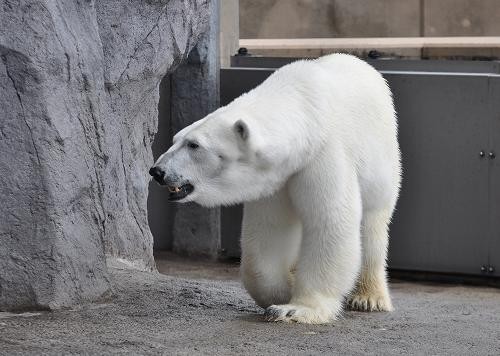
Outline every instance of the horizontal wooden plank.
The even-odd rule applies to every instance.
[[[447,58],[451,57],[457,58],[487,57],[491,59],[500,58],[500,37],[415,37],[393,38],[320,38],[298,39],[240,39],[240,47],[246,47],[250,53],[258,55],[294,57],[314,57],[336,52],[347,52],[362,56],[366,56],[370,51],[375,50],[386,56],[409,58]]]

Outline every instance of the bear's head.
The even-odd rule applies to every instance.
[[[221,205],[229,205],[252,200],[271,194],[278,189],[284,179],[283,174],[276,166],[276,156],[272,153],[273,148],[263,142],[262,135],[258,133],[256,125],[252,125],[252,118],[229,118],[216,112],[178,132],[174,137],[173,144],[168,151],[161,155],[149,172],[158,183],[168,188],[170,200],[184,203],[193,201],[201,205],[209,207]]]

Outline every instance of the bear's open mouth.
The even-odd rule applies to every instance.
[[[175,201],[180,200],[184,198],[194,191],[194,186],[188,183],[187,183],[177,187],[179,186],[168,186],[169,194],[169,198],[168,196],[169,201]]]

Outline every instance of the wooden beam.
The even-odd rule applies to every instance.
[[[393,37],[389,38],[316,38],[294,39],[240,39],[240,47],[246,47],[251,54],[270,56],[299,57],[315,57],[336,52],[345,52],[365,56],[371,51],[376,51],[385,56],[402,58],[441,58],[458,57],[462,58],[486,57],[492,59],[500,58],[500,37],[404,37],[398,38]]]

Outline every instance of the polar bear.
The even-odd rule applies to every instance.
[[[388,226],[398,197],[401,170],[396,117],[390,90],[385,80],[373,67],[358,58],[343,54],[333,54],[314,60],[301,60],[285,66],[278,70],[259,86],[177,133],[170,149],[157,160],[149,172],[159,183],[168,187],[170,200],[181,202],[193,201],[208,207],[245,202],[241,239],[242,255],[241,273],[244,286],[257,304],[266,309],[264,315],[268,321],[292,321],[304,323],[326,323],[337,319],[345,301],[353,309],[365,311],[392,311],[386,273],[386,262],[388,243]]]

